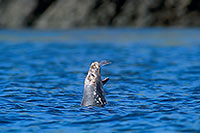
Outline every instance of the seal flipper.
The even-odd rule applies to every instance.
[[[108,77],[102,80],[103,85],[106,84],[109,79]]]

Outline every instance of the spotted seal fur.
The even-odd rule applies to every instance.
[[[109,79],[108,77],[102,80],[101,81],[101,76],[100,72],[101,70],[101,66],[103,66],[111,63],[106,61],[101,61],[100,63],[98,62],[93,62],[91,65],[86,78],[85,77],[84,89],[83,96],[81,104],[81,106],[91,106],[104,107],[107,103],[107,102],[104,91],[103,86]]]

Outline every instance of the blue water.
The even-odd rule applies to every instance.
[[[86,30],[80,30],[54,31],[8,30],[0,30],[0,132],[89,132],[145,132],[200,132],[200,33],[200,29],[94,29]],[[83,89],[84,81],[91,62],[101,60],[110,60],[112,64],[104,67],[102,70],[102,77],[109,77],[110,81],[104,86],[108,103],[105,107],[101,108],[97,107],[92,108],[80,107]]]

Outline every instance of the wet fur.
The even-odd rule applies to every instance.
[[[96,106],[101,107],[106,106],[104,105],[108,103],[107,102],[104,91],[103,86],[108,80],[109,78],[104,79],[102,83],[100,72],[100,64],[97,62],[93,62],[95,63],[92,63],[88,72],[88,74],[85,80],[83,96],[81,104],[81,106]]]

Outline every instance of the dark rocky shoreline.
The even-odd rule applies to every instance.
[[[102,26],[123,27],[139,27],[162,26],[191,27],[200,27],[200,0],[0,0],[0,28],[34,28],[45,29],[49,28],[54,29],[63,29],[79,27],[83,28],[92,27]]]

